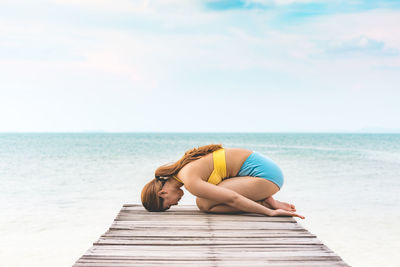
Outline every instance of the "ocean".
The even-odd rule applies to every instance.
[[[1,240],[0,249],[1,267],[25,266],[71,266],[108,228],[124,203],[140,203],[140,192],[145,183],[154,177],[154,171],[158,166],[177,160],[187,149],[211,143],[220,143],[227,147],[238,147],[252,149],[268,156],[280,166],[284,174],[285,182],[282,190],[275,195],[277,199],[295,204],[298,212],[306,216],[305,220],[296,219],[352,266],[398,266],[397,254],[400,249],[400,134],[272,133],[2,133],[0,137],[0,231]],[[193,196],[184,189],[185,194],[179,204],[195,204]]]

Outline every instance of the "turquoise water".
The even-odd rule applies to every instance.
[[[400,206],[399,202],[400,182],[400,134],[221,134],[154,134],[138,133],[110,134],[104,133],[54,134],[0,134],[0,235],[2,239],[0,251],[3,266],[71,266],[110,225],[123,203],[140,203],[140,191],[144,184],[153,177],[155,167],[178,159],[184,151],[193,147],[213,143],[221,143],[227,147],[240,147],[253,149],[268,156],[278,163],[285,175],[285,183],[281,191],[276,195],[277,199],[293,202],[301,214],[308,218],[300,222],[351,265],[356,266],[397,266],[397,254],[400,249]],[[186,192],[180,203],[194,205],[194,197]]]

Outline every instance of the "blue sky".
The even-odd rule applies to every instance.
[[[0,132],[84,131],[89,130],[119,131],[226,132],[306,132],[355,131],[366,128],[400,129],[399,87],[400,79],[400,1],[321,1],[303,0],[211,1],[182,1],[174,0],[152,1],[65,0],[15,1],[4,0],[0,5]]]

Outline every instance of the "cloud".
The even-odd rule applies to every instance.
[[[282,23],[291,23],[294,21],[300,21],[306,18],[325,15],[336,14],[354,13],[378,9],[400,9],[400,2],[391,0],[381,1],[373,1],[369,0],[359,1],[329,0],[209,0],[204,2],[204,6],[209,10],[216,11],[238,10],[242,10],[244,11],[253,9],[258,10],[265,10],[277,14],[277,19]]]
[[[330,54],[347,56],[352,55],[358,55],[363,54],[367,55],[384,56],[396,56],[400,55],[400,49],[389,49],[385,48],[385,42],[362,36],[359,37],[348,40],[332,41],[334,42],[329,43],[325,51],[326,53]]]

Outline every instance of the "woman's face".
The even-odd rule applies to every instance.
[[[178,188],[172,188],[165,185],[164,186],[160,192],[159,191],[159,196],[163,198],[163,208],[169,209],[172,205],[177,205],[179,200],[180,200],[184,193],[182,189]]]

